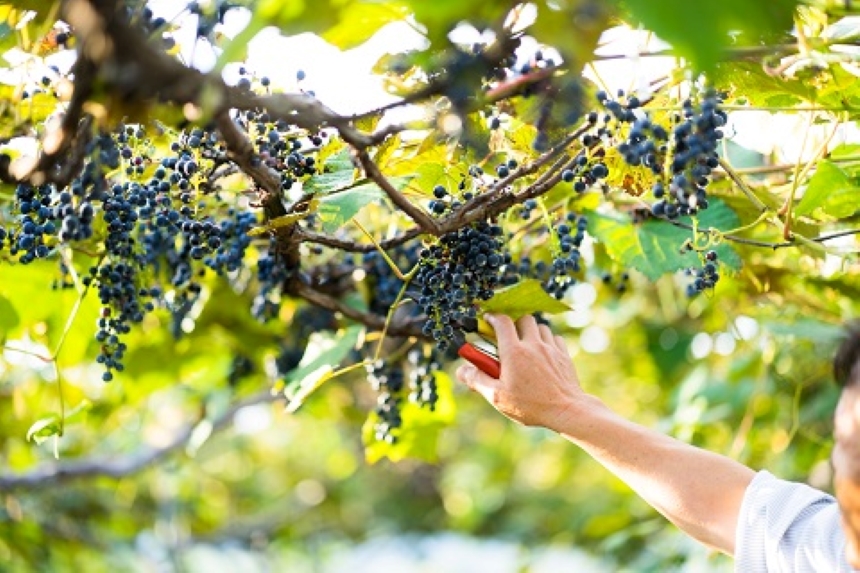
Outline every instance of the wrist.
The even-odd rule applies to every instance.
[[[545,425],[548,429],[570,438],[577,439],[600,417],[612,411],[597,397],[585,393],[566,401],[555,416]]]

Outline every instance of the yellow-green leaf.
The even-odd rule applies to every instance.
[[[493,298],[480,304],[482,312],[504,314],[509,316],[514,320],[525,315],[540,312],[551,314],[557,314],[572,310],[569,306],[546,293],[538,280],[534,279],[528,279],[509,287],[496,291]]]

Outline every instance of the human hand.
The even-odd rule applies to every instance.
[[[494,328],[497,339],[501,371],[500,378],[493,378],[470,364],[464,364],[457,371],[457,378],[480,394],[501,413],[511,419],[528,426],[540,426],[559,431],[563,420],[572,407],[587,396],[581,389],[577,375],[563,338],[552,333],[548,326],[538,324],[532,316],[521,317],[515,324],[509,317],[502,315],[487,315],[486,320]]]

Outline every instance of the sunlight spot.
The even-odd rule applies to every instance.
[[[604,352],[609,347],[610,341],[609,336],[603,328],[595,325],[591,325],[584,329],[580,335],[580,345],[584,351],[593,354]]]
[[[585,282],[579,282],[571,290],[571,296],[574,308],[589,307],[593,305],[597,298],[597,291],[591,283]]]
[[[723,332],[715,336],[714,348],[714,352],[720,355],[725,356],[731,355],[735,349],[736,343],[734,336],[727,332]]]
[[[734,324],[736,333],[736,337],[742,340],[750,340],[756,337],[759,331],[759,326],[757,320],[745,315],[740,315],[735,319]]]
[[[316,480],[309,479],[299,482],[295,487],[294,492],[297,499],[303,504],[310,507],[316,506],[323,502],[327,495],[326,489],[322,483]]]
[[[707,357],[711,352],[713,348],[713,340],[709,334],[700,332],[694,336],[690,346],[690,351],[694,359],[701,359]]]
[[[267,404],[255,404],[239,409],[236,413],[233,420],[236,433],[248,435],[258,433],[265,430],[271,426],[272,420],[271,410]]]

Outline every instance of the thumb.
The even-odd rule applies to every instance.
[[[486,374],[470,363],[461,365],[456,372],[457,378],[471,389],[484,397],[489,402],[493,404],[496,387],[498,380]]]

